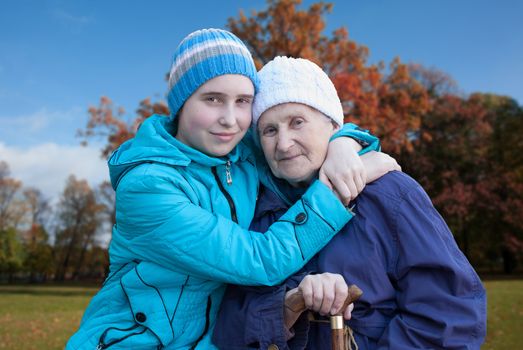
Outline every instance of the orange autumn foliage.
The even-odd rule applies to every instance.
[[[248,14],[241,12],[237,17],[228,19],[228,28],[244,41],[251,51],[258,69],[277,55],[307,58],[321,66],[333,80],[342,102],[346,122],[354,122],[367,129],[380,138],[383,150],[397,158],[404,169],[422,184],[453,230],[460,245],[473,263],[500,258],[500,252],[508,249],[515,254],[523,254],[523,222],[519,219],[523,213],[523,152],[517,152],[523,148],[523,109],[510,98],[480,94],[464,96],[458,92],[455,82],[444,72],[412,63],[407,64],[396,58],[390,62],[369,63],[370,50],[350,38],[348,29],[343,27],[326,34],[324,16],[334,10],[333,4],[319,2],[301,10],[301,0],[268,0],[266,9]],[[103,136],[108,141],[102,152],[107,155],[120,144],[134,135],[139,124],[153,113],[169,114],[165,103],[142,100],[135,116],[126,117],[124,111],[115,108],[109,98],[102,98],[99,105],[89,109],[90,121],[81,133],[86,140],[95,136]]]

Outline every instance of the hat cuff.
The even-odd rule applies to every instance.
[[[328,117],[340,126],[343,124],[344,115],[339,101],[327,101],[324,96],[318,96],[310,93],[310,91],[302,89],[290,88],[267,89],[267,87],[263,87],[263,90],[258,93],[255,98],[253,108],[253,124],[257,124],[262,114],[269,109],[277,105],[287,103],[300,103],[311,107],[319,111]]]
[[[171,117],[175,118],[187,99],[200,87],[208,81],[222,75],[231,74],[242,75],[250,79],[253,84],[256,93],[259,85],[259,81],[254,66],[245,61],[244,56],[232,55],[224,55],[220,57],[215,56],[194,66],[182,76],[174,86],[170,90],[167,96]],[[221,61],[221,65],[216,63],[217,59]],[[204,68],[205,64],[209,66]],[[201,79],[194,79],[198,77]]]

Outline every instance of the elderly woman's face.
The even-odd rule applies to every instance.
[[[316,175],[326,156],[329,140],[338,127],[327,117],[315,109],[305,105],[296,103],[285,103],[271,108],[262,114],[258,123],[258,132],[262,148],[266,159],[272,171],[275,176],[286,180],[295,187],[308,185]]]

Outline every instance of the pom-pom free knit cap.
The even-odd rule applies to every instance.
[[[342,106],[335,87],[331,80],[323,70],[316,64],[306,59],[278,56],[268,63],[259,71],[258,76],[260,81],[260,85],[255,97],[253,105],[253,125],[256,125],[261,115],[267,110],[277,105],[291,102],[305,104],[321,112],[341,126],[344,118]]]
[[[251,54],[243,42],[233,34],[225,30],[217,29],[203,29],[194,32],[185,37],[179,45],[174,55],[169,77],[169,91],[167,96],[169,109],[172,117],[176,116],[187,99],[202,85],[207,81],[218,76],[228,74],[239,74],[248,77],[252,82],[256,90],[258,86],[257,72]]]

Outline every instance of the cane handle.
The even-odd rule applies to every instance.
[[[305,302],[301,291],[298,291],[293,294],[289,296],[285,303],[288,308],[293,312],[300,313],[306,310]],[[359,299],[363,293],[360,288],[353,284],[353,285],[349,286],[348,291],[348,296],[345,301],[342,308],[340,310],[342,312],[347,308],[349,304]],[[337,313],[341,315],[342,313]]]

